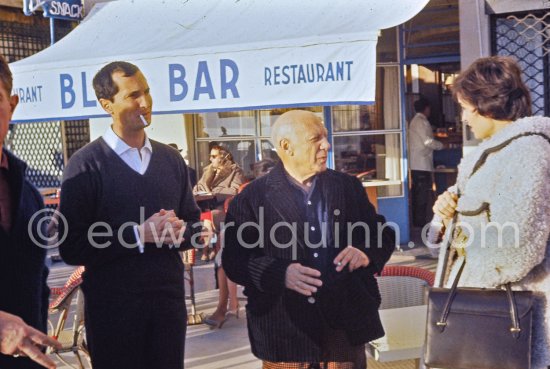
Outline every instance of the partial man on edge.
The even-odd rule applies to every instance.
[[[46,245],[36,242],[45,236],[45,228],[38,228],[44,218],[44,204],[38,191],[25,177],[27,165],[6,149],[3,145],[13,113],[19,100],[17,95],[11,95],[13,79],[10,69],[4,58],[0,56],[0,276],[0,368],[21,369],[33,369],[41,367],[55,368],[55,363],[42,352],[42,348],[49,346],[60,348],[60,344],[46,335],[49,291],[46,282],[49,270],[45,265]],[[28,224],[33,219],[33,224]]]

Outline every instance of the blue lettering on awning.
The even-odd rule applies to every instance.
[[[36,86],[18,87],[14,88],[12,92],[13,95],[17,95],[19,98],[19,103],[25,104],[26,103],[33,103],[42,101],[42,91],[43,85],[34,85]]]
[[[77,100],[77,96],[74,85],[75,84],[73,76],[69,74],[63,73],[59,75],[61,102],[61,109],[68,109],[72,108],[75,104]],[[92,108],[97,106],[97,101],[94,99],[90,100],[88,97],[88,87],[87,81],[86,72],[81,72],[80,74],[82,101],[81,108]]]
[[[268,86],[283,84],[302,84],[322,82],[350,81],[352,78],[352,69],[353,61],[334,61],[336,62],[299,64],[268,66],[264,67],[264,85]]]
[[[170,101],[173,102],[183,101],[187,96],[190,89],[193,93],[192,100],[198,100],[206,97],[208,100],[215,100],[219,95],[221,99],[234,98],[241,98],[237,86],[239,75],[238,65],[232,59],[221,59],[219,62],[219,67],[220,83],[219,88],[216,92],[211,76],[212,66],[206,61],[199,61],[196,75],[192,78],[194,76],[188,76],[186,67],[181,64],[173,63],[168,65],[168,74]]]

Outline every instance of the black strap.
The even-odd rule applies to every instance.
[[[486,211],[488,212],[490,211],[490,207],[489,203],[485,202],[483,202],[480,207],[474,210],[464,211],[458,212],[462,215],[467,216],[475,216],[481,214],[481,213]]]
[[[512,322],[512,326],[510,330],[514,338],[518,339],[521,331],[519,324],[519,317],[517,309],[517,304],[516,304],[514,295],[511,288],[511,283],[507,283],[505,286],[508,300],[510,308],[510,313]]]
[[[450,290],[440,318],[436,323],[437,326],[442,333],[447,325],[447,320],[450,313],[451,307],[457,292],[458,283],[466,263],[464,260],[460,267],[456,277]],[[510,316],[512,325],[509,331],[516,340],[520,337],[520,330],[519,319],[516,302],[511,287],[511,283],[508,283],[503,286],[505,286],[509,307]]]
[[[505,141],[498,145],[488,149],[484,151],[476,163],[470,177],[478,171],[485,163],[489,155],[498,151],[509,145],[511,142],[519,138],[533,136],[539,136],[547,140],[550,144],[550,137],[545,134],[537,132],[527,132],[515,136]]]
[[[490,148],[486,150],[481,154],[472,171],[468,178],[471,178],[485,163],[490,155],[501,150],[507,146],[515,140],[523,137],[538,136],[543,138],[550,143],[550,137],[544,133],[534,132],[526,132],[521,134],[514,136],[498,145]],[[464,214],[469,216],[478,214],[484,211],[489,209],[489,203],[483,203],[481,208]],[[457,186],[457,195],[460,196],[460,190]]]

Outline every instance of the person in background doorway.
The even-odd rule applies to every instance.
[[[60,348],[60,343],[46,336],[49,292],[46,282],[49,270],[45,265],[46,244],[36,242],[46,235],[44,228],[38,228],[44,219],[44,205],[40,194],[25,176],[27,165],[6,149],[3,145],[13,113],[19,100],[17,95],[11,95],[13,80],[12,74],[4,58],[0,55],[0,368],[13,369],[33,369],[41,367],[55,368],[55,363],[42,352],[42,348],[48,346]],[[33,224],[28,224],[34,216]]]
[[[430,209],[432,205],[433,191],[433,151],[443,149],[444,145],[433,138],[433,133],[431,125],[428,119],[430,117],[431,109],[430,103],[426,98],[422,97],[414,103],[414,107],[416,114],[411,121],[408,132],[409,158],[412,180],[411,196],[412,200],[412,211],[413,225],[417,227],[423,227],[431,218],[431,214]]]

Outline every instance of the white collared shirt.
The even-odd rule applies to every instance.
[[[132,169],[142,175],[145,173],[149,165],[152,153],[152,146],[147,136],[145,136],[145,141],[143,146],[141,149],[133,148],[128,145],[113,131],[112,127],[109,127],[102,137],[109,147]],[[134,227],[134,232],[137,242],[140,254],[144,252],[144,246],[140,238],[137,224]]]
[[[116,134],[110,126],[102,137],[111,149],[131,168],[138,173],[143,175],[147,169],[149,165],[152,153],[152,146],[147,136],[145,136],[145,141],[143,146],[141,149],[133,148],[128,145],[119,137]]]
[[[433,138],[432,128],[426,116],[421,113],[417,113],[411,121],[408,132],[409,161],[411,170],[432,171],[434,170],[433,163],[433,151],[443,149],[443,144]]]

